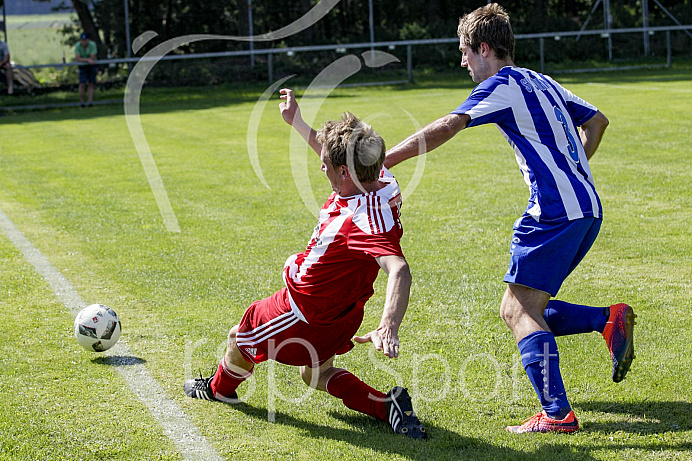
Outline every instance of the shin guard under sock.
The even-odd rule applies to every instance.
[[[354,375],[346,370],[341,370],[331,377],[327,383],[326,387],[329,394],[342,400],[345,405],[349,408],[369,415],[377,419],[385,421],[386,417],[385,395],[366,384]]]
[[[521,355],[522,363],[531,382],[541,402],[542,407],[551,418],[562,419],[568,414],[571,408],[567,398],[559,367],[559,356],[555,339],[552,333],[544,331],[536,331],[526,336],[518,344]]]
[[[212,390],[216,398],[223,397],[231,397],[239,385],[245,380],[251,376],[254,368],[248,371],[243,370],[237,366],[232,369],[226,365],[225,358],[222,358],[220,362],[217,370],[210,384]]]

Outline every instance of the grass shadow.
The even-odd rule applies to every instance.
[[[639,435],[659,434],[692,431],[692,403],[681,401],[660,402],[644,400],[638,403],[619,403],[600,401],[587,402],[574,405],[580,409],[597,413],[605,413],[622,415],[622,420],[614,423],[608,422],[590,422],[583,428],[588,431],[609,433],[621,431]]]
[[[96,95],[94,106],[83,108],[75,105],[74,97],[67,96],[65,100],[61,98],[18,97],[13,100],[11,106],[28,106],[44,104],[49,105],[67,103],[72,105],[65,107],[49,107],[44,109],[12,110],[5,110],[0,106],[0,124],[9,123],[34,123],[48,121],[77,120],[86,121],[103,117],[124,116],[124,101],[122,93],[110,92],[106,95]],[[261,89],[234,90],[228,88],[176,88],[170,89],[164,88],[144,89],[141,96],[140,111],[141,115],[165,113],[189,110],[202,110],[231,105],[257,101],[261,93]],[[106,99],[110,104],[102,104]]]
[[[104,365],[117,366],[127,366],[145,364],[147,361],[141,358],[132,356],[100,356],[92,359],[92,363]]]
[[[359,413],[331,411],[330,416],[346,424],[349,428],[326,426],[312,423],[281,412],[275,412],[275,423],[295,427],[305,432],[311,437],[317,439],[330,439],[377,452],[381,458],[397,457],[419,461],[440,460],[470,460],[479,461],[506,460],[533,461],[538,456],[556,456],[562,460],[596,460],[589,453],[556,443],[541,446],[534,451],[522,451],[507,447],[492,444],[478,438],[470,437],[424,421],[428,434],[428,440],[415,440],[393,433],[385,423]],[[267,410],[241,402],[228,406],[253,418],[267,419]]]
[[[169,88],[146,88],[142,91],[139,109],[142,116],[185,111],[197,111],[257,102],[269,85],[264,86],[256,85],[247,88],[217,87]],[[2,107],[3,103],[0,98],[0,125],[12,123],[36,123],[50,121],[77,120],[86,122],[104,117],[124,116],[124,95],[110,92],[101,99],[95,97],[94,106],[82,108],[71,98],[69,102],[44,98],[18,97],[12,101],[11,107],[31,106],[43,104],[52,105],[65,103],[71,105],[63,107],[49,107],[41,109],[13,110],[6,110]],[[354,97],[358,96],[356,87],[329,96],[330,99]],[[296,96],[301,99],[305,91],[304,85],[296,87],[287,81],[285,87],[296,88]],[[277,106],[280,101],[278,90],[269,99]],[[323,94],[317,93],[314,98],[322,98]],[[250,116],[251,108],[246,114]]]

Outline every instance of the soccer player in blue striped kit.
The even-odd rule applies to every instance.
[[[595,152],[609,123],[607,118],[595,107],[572,93],[549,77],[514,65],[514,38],[508,15],[501,6],[493,3],[471,12],[460,19],[458,31],[462,56],[461,66],[467,68],[477,86],[460,106],[407,138],[387,152],[385,165],[389,168],[407,159],[439,147],[465,128],[490,123],[495,124],[513,148],[521,171],[530,191],[529,203],[524,213],[515,223],[511,244],[509,269],[504,277],[507,286],[500,308],[500,314],[517,341],[523,365],[544,409],[519,425],[506,427],[509,432],[575,432],[579,426],[566,395],[559,367],[559,357],[555,337],[596,331],[602,334],[610,351],[613,364],[612,379],[617,383],[624,378],[634,357],[633,338],[634,314],[631,307],[622,303],[606,307],[593,307],[554,300],[564,280],[585,256],[598,234],[602,220],[602,211],[588,162]]]

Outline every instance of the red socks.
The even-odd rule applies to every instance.
[[[349,408],[369,415],[380,420],[386,420],[386,412],[385,399],[386,395],[374,389],[346,370],[343,370],[338,372],[328,380],[327,385],[327,392],[337,398],[342,399],[343,403]]]
[[[386,410],[385,401],[386,395],[374,389],[346,370],[341,370],[331,377],[327,383],[327,392],[337,398],[341,399],[346,407],[366,414],[380,420],[386,420]],[[235,370],[230,369],[223,358],[212,380],[210,386],[216,398],[230,398],[241,383],[251,376],[253,370],[247,371],[234,367]]]
[[[242,370],[237,367],[233,367],[238,371],[234,371],[227,367],[223,357],[219,364],[219,366],[211,382],[210,386],[216,397],[231,397],[237,388],[241,383],[252,375],[253,370],[247,371]]]

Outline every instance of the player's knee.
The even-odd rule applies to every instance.
[[[231,347],[235,345],[236,336],[238,329],[238,325],[232,327],[229,332],[228,335],[228,342],[227,340],[228,347]]]
[[[306,366],[300,366],[300,375],[304,383],[309,387],[317,389],[319,381],[319,372]]]
[[[299,368],[301,378],[306,385],[310,386],[310,385],[312,378],[312,373],[311,369],[305,366],[300,366],[300,370]]]
[[[516,322],[518,315],[517,309],[513,305],[506,303],[502,303],[500,307],[500,316],[507,326],[512,327]]]

